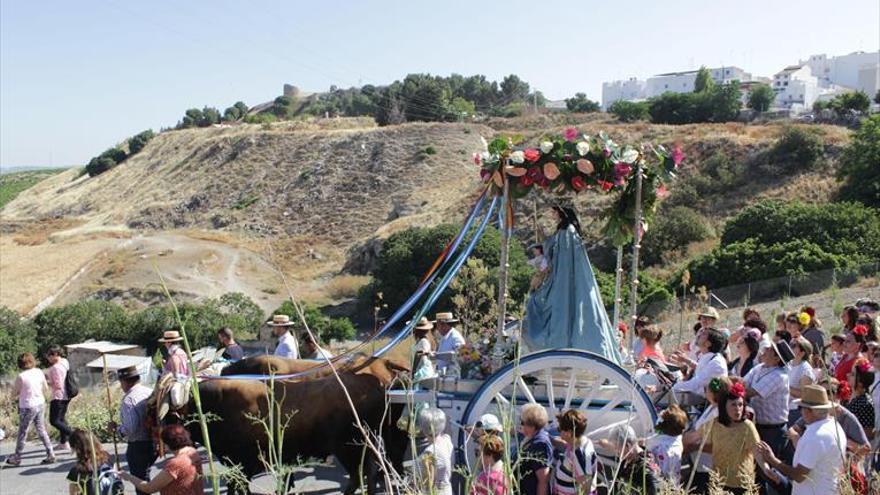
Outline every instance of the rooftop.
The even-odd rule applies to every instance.
[[[96,341],[92,342],[88,342],[77,344],[73,344],[65,346],[68,351],[73,350],[89,350],[98,352],[104,354],[130,350],[139,348],[139,346],[130,344],[119,344],[107,341]]]

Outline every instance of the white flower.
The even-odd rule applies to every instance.
[[[548,141],[544,141],[540,143],[540,149],[542,153],[546,154],[552,151],[554,145],[552,142]]]
[[[486,162],[491,161],[491,155],[488,151],[484,151],[480,153],[480,157],[482,162]]]
[[[589,143],[585,141],[582,141],[577,143],[576,147],[578,152],[580,156],[585,156],[589,153],[590,147]]]
[[[522,151],[515,151],[511,153],[510,158],[511,162],[516,164],[520,164],[524,163],[525,159],[524,152]]]
[[[627,148],[624,152],[622,156],[622,162],[630,164],[635,162],[639,155],[638,151],[631,148]]]

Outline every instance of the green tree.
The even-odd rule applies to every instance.
[[[219,111],[215,108],[206,106],[202,110],[202,120],[198,123],[199,127],[207,127],[216,124],[220,123],[221,119],[221,115]]]
[[[66,345],[80,343],[88,339],[103,340],[124,340],[127,336],[127,314],[118,304],[101,300],[84,300],[79,302],[58,307],[51,307],[43,310],[34,318],[38,347],[38,352],[43,355],[50,345]]]
[[[653,265],[662,262],[664,258],[673,255],[681,255],[691,243],[701,241],[712,237],[714,233],[712,228],[704,216],[690,208],[683,206],[679,206],[663,211],[656,219],[646,232],[642,244],[642,261],[647,265]]]
[[[92,158],[85,168],[86,171],[90,177],[98,175],[114,167],[119,163],[125,160],[127,156],[124,150],[117,147],[113,147],[106,150],[96,157]]]
[[[767,111],[771,106],[775,99],[776,95],[772,88],[766,84],[755,84],[751,89],[748,98],[747,106],[757,112],[761,113]]]
[[[585,93],[578,92],[573,98],[569,98],[565,100],[568,111],[585,113],[598,112],[601,108],[599,103],[592,100],[588,99]]]
[[[611,113],[620,120],[624,122],[632,122],[642,120],[646,120],[650,117],[649,110],[649,106],[648,102],[637,102],[622,100],[618,100],[611,104],[608,110]]]
[[[451,104],[451,108],[455,115],[461,117],[468,117],[474,115],[476,111],[476,108],[474,103],[461,97],[453,97]]]
[[[36,333],[32,322],[25,320],[16,312],[4,306],[0,306],[0,376],[17,371],[17,357],[25,352],[34,352],[36,345]]]
[[[709,91],[715,86],[715,82],[712,77],[710,71],[705,66],[701,66],[698,71],[695,79],[694,86],[694,92],[697,93],[705,92]]]
[[[149,129],[137,134],[129,139],[128,143],[129,149],[129,155],[133,155],[141,151],[151,139],[155,136],[154,132],[150,129]]]
[[[515,101],[522,101],[526,100],[529,94],[529,84],[523,81],[517,76],[513,74],[510,74],[502,80],[500,87],[503,100],[509,103]]]
[[[204,118],[203,114],[201,109],[195,108],[187,109],[181,123],[177,126],[180,128],[187,128],[196,127]]]
[[[280,119],[284,119],[289,117],[292,113],[293,100],[289,97],[285,96],[278,96],[273,102],[271,109],[272,114],[273,114]]]
[[[353,339],[356,335],[356,330],[351,321],[347,318],[332,318],[327,316],[318,308],[311,304],[306,303],[302,305],[303,314],[310,331],[317,336],[321,343],[329,343],[333,340],[341,341]],[[284,314],[289,315],[294,323],[294,329],[301,331],[303,330],[302,324],[297,312],[293,305],[290,301],[286,301],[272,314]]]
[[[866,113],[870,107],[870,98],[864,91],[856,91],[842,94],[835,97],[831,103],[831,107],[839,114],[844,114],[850,111],[853,111],[861,113]]]
[[[862,121],[861,127],[853,136],[848,146],[844,149],[840,167],[837,176],[843,183],[840,188],[839,195],[841,199],[855,201],[876,208],[880,208],[880,114],[875,114]]]

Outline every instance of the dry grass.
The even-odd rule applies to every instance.
[[[13,239],[16,244],[26,246],[37,246],[46,243],[52,235],[58,232],[69,229],[82,224],[83,222],[79,220],[67,218],[51,218],[33,222],[25,227],[20,227],[16,235]]]
[[[367,276],[351,275],[339,275],[328,281],[324,288],[328,296],[334,299],[339,300],[350,299],[356,297],[360,289],[371,281],[371,277]]]

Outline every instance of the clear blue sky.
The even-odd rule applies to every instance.
[[[311,92],[329,87],[387,83],[413,72],[483,74],[495,79],[514,72],[553,100],[582,91],[599,100],[602,81],[705,66],[737,65],[758,75],[771,75],[783,66],[818,53],[837,55],[859,50],[874,51],[880,46],[880,3],[876,0],[800,1],[754,0],[719,2],[701,0],[577,1],[313,1],[212,0],[208,1],[1,1],[0,6],[0,166],[79,165],[104,149],[141,130],[175,124],[186,108],[208,105],[222,109],[239,99],[251,105],[277,97],[286,81]]]

